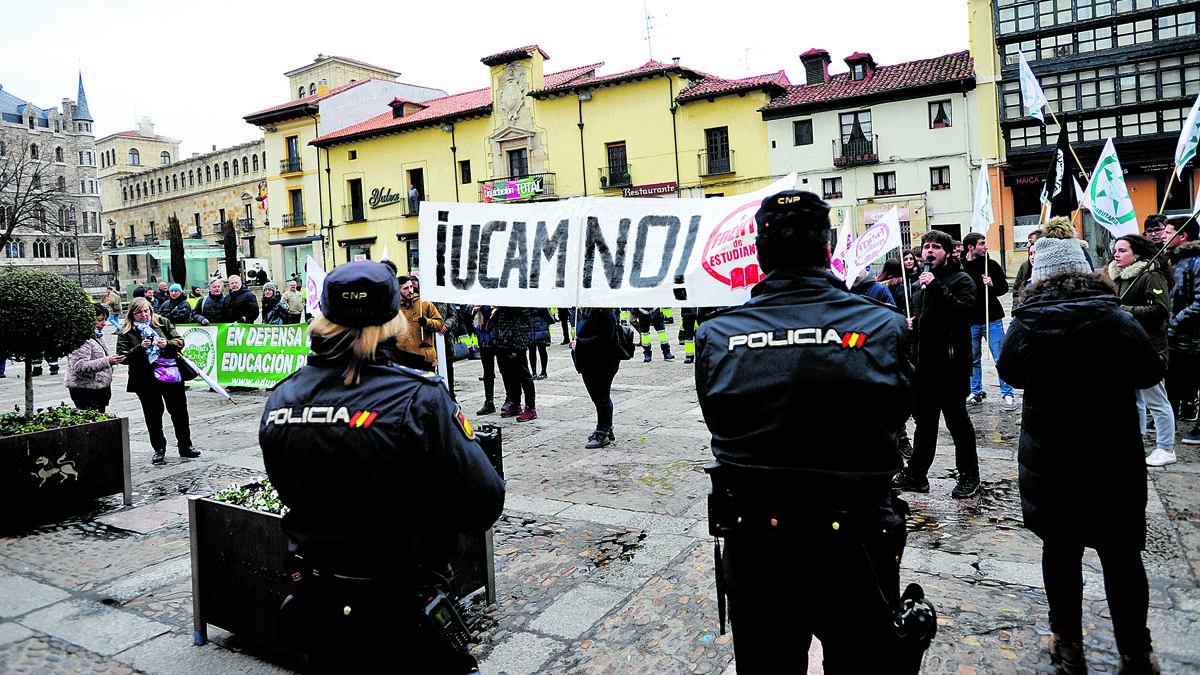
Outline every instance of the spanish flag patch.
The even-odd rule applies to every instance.
[[[461,407],[456,406],[454,417],[459,428],[468,440],[475,440],[475,435],[473,429],[465,415],[462,411]]]

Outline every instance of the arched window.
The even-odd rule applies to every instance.
[[[237,159],[235,159],[232,164],[233,171],[233,175],[238,177],[239,173],[239,163]]]
[[[205,172],[206,178],[205,182],[211,182],[211,167],[206,166],[205,168]]]
[[[158,192],[162,194],[163,190],[162,178],[159,178],[157,182],[158,182]]]
[[[252,164],[254,173],[259,171],[259,159],[257,154],[254,154]]]
[[[141,185],[139,184],[135,184],[136,196],[137,200],[141,198]]]
[[[192,170],[189,170],[188,175],[188,185],[193,186],[195,185],[194,175]]]
[[[179,188],[179,175],[177,174],[173,175],[172,179],[173,185],[173,189],[178,190]]]
[[[224,174],[224,178],[228,179],[230,176],[230,169],[228,161],[223,163]]]
[[[160,164],[165,165],[170,164],[171,159],[170,158],[170,153],[165,151],[160,153]]]
[[[152,178],[149,182],[149,193],[147,194],[155,194],[155,182]]]
[[[32,257],[35,258],[50,258],[52,255],[52,248],[48,239],[42,238],[34,239]]]
[[[59,258],[72,258],[76,257],[74,242],[69,240],[60,240],[57,245]]]
[[[64,176],[59,176],[57,179],[57,185],[59,189],[65,190],[66,186],[66,182]]]
[[[150,194],[148,183],[144,181],[142,184],[142,190],[143,196],[149,196]]]
[[[250,169],[249,168],[249,162],[248,158],[244,156],[242,159],[242,173],[249,173]]]
[[[303,98],[305,94],[305,89],[302,85],[298,90],[298,98]]]
[[[35,144],[30,144],[30,155],[31,159],[38,159],[38,146]]]
[[[110,166],[116,164],[117,160],[116,152],[115,149],[110,151],[110,158],[109,162]]]
[[[123,185],[122,190],[122,197],[123,201],[127,201],[128,200],[128,196],[127,187]]]
[[[138,150],[135,148],[131,148],[128,153],[129,159],[129,164],[135,166],[140,165],[140,156]]]
[[[221,176],[220,167],[219,163],[214,163],[213,167],[213,171],[214,179],[220,180]]]
[[[24,258],[26,253],[25,248],[25,243],[23,242],[13,240],[5,248],[6,257],[15,258]]]
[[[64,155],[62,147],[57,147],[55,151],[55,162],[64,162]]]
[[[315,83],[310,83],[309,88],[309,95],[311,96],[316,94],[316,87]]]

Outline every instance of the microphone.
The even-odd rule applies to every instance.
[[[931,269],[931,263],[928,259],[924,263],[924,272],[928,273]],[[922,283],[921,287],[922,291],[926,289],[927,285],[926,283]]]

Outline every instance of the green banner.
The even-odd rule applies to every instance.
[[[278,325],[210,324],[206,325],[181,325],[177,327],[185,342],[183,353],[197,365],[200,370],[223,386],[269,388],[304,366],[310,351],[305,324]],[[208,385],[197,378],[188,384],[203,387]]]

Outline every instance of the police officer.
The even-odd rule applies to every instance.
[[[911,410],[912,368],[907,358],[907,332],[903,316],[877,302],[849,293],[826,268],[831,259],[829,206],[812,193],[786,190],[765,199],[756,215],[758,258],[766,277],[753,288],[750,301],[707,317],[697,334],[696,386],[717,463],[711,465],[710,530],[725,539],[724,553],[718,558],[718,593],[728,596],[738,674],[806,672],[806,651],[813,634],[822,641],[826,673],[916,673],[926,643],[907,650],[892,624],[899,601],[899,563],[905,540],[904,505],[890,490],[890,478],[901,465],[897,434]]]
[[[408,327],[400,312],[399,288],[393,272],[378,262],[345,263],[328,273],[320,301],[321,314],[309,326],[313,352],[306,366],[281,383],[270,396],[259,428],[266,472],[290,511],[282,519],[293,562],[293,593],[280,612],[306,669],[312,672],[394,672],[400,663],[405,673],[471,673],[476,665],[465,648],[448,641],[423,610],[438,590],[446,590],[450,556],[456,549],[460,533],[481,533],[499,518],[504,500],[504,485],[475,440],[473,430],[436,375],[394,365],[377,352]]]
[[[669,339],[665,330],[664,315],[661,308],[632,308],[632,320],[636,329],[641,335],[641,343],[643,348],[644,362],[652,361],[651,336],[651,329],[656,332],[665,361],[673,361],[675,358],[670,349]]]

